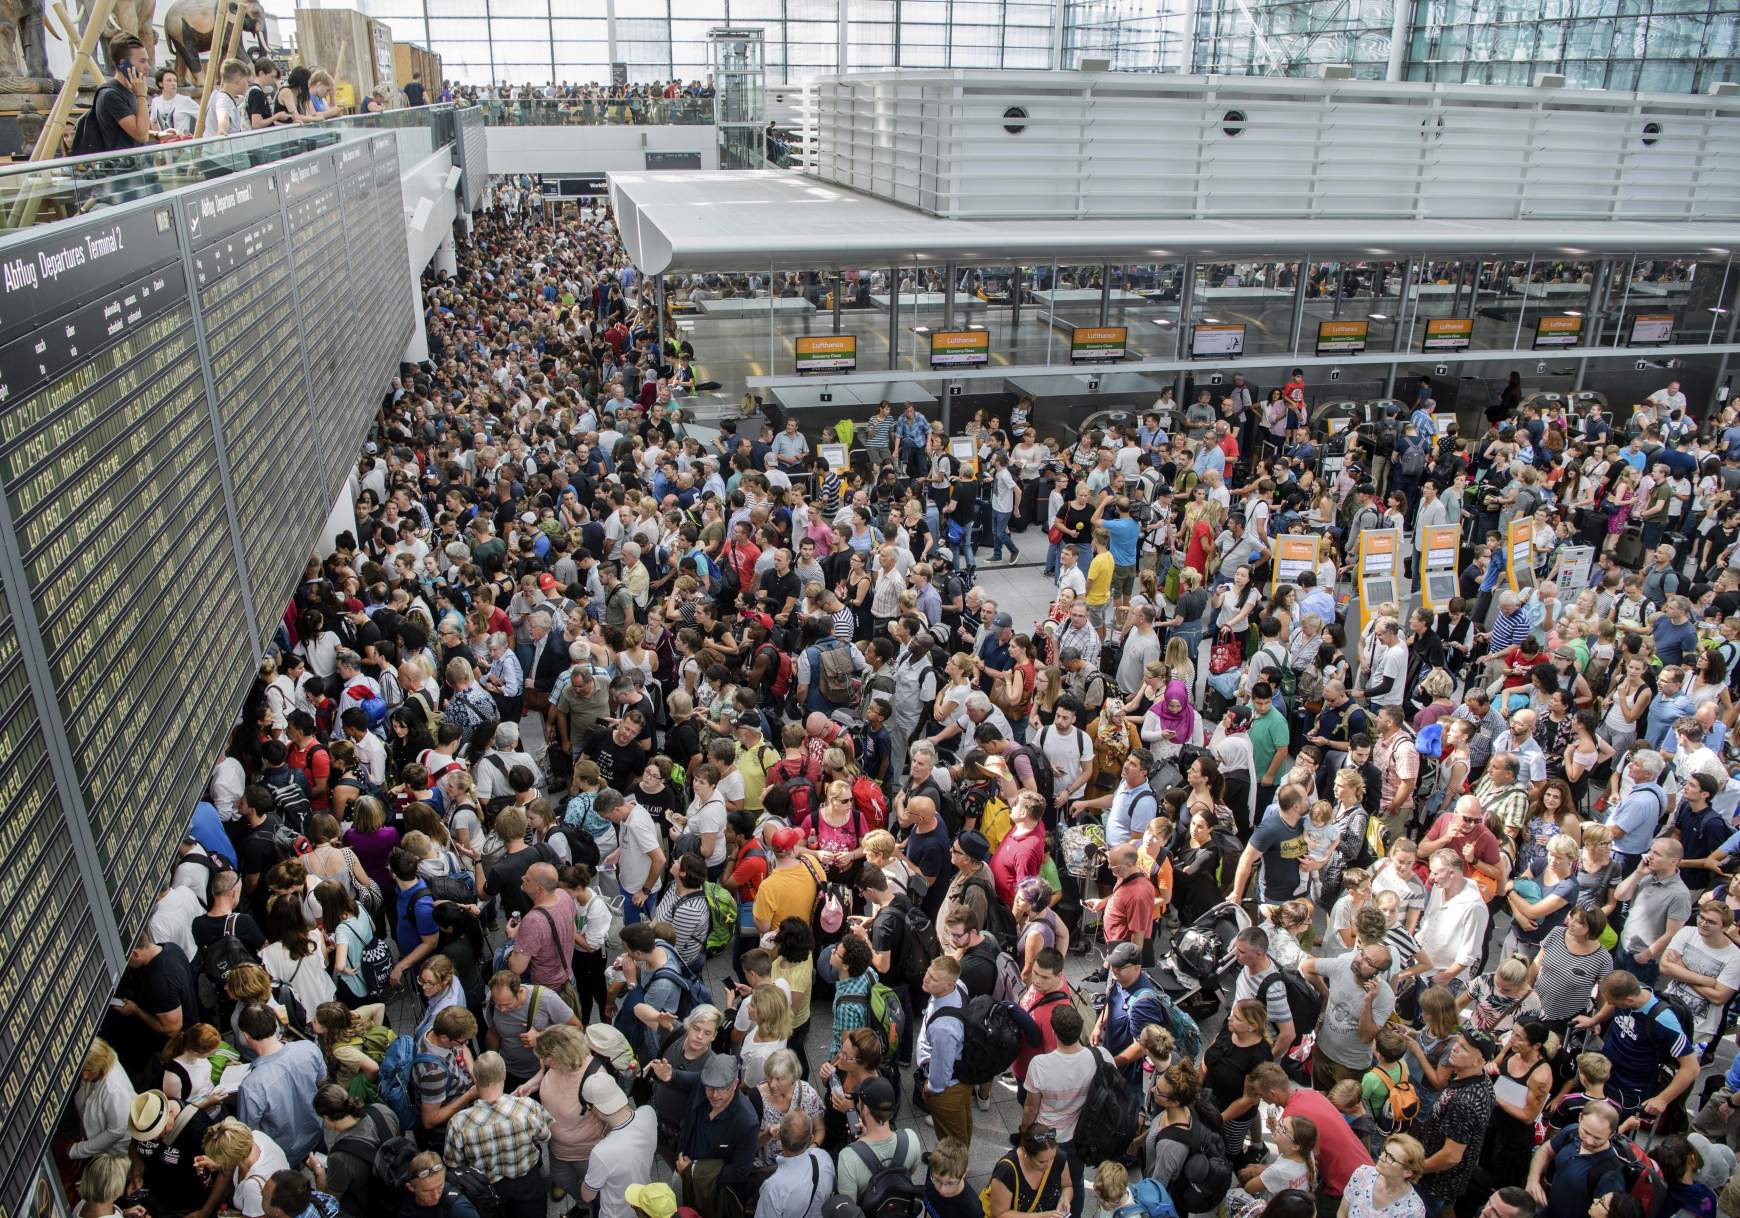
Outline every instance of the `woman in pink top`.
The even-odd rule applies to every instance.
[[[534,1049],[542,1069],[515,1093],[538,1100],[550,1115],[550,1185],[577,1197],[594,1147],[610,1129],[580,1096],[591,1052],[583,1031],[567,1024],[547,1027],[540,1032]]]
[[[1010,809],[1011,828],[997,846],[989,863],[998,898],[1004,905],[1012,907],[1017,887],[1026,878],[1038,875],[1045,858],[1045,838],[1043,824],[1043,797],[1036,792],[1024,791],[1016,797]]]

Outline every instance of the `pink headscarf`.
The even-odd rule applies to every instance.
[[[1182,680],[1174,678],[1168,684],[1161,698],[1154,703],[1151,712],[1156,714],[1163,729],[1171,732],[1173,741],[1180,744],[1189,742],[1195,730],[1196,715],[1189,699],[1189,691]]]

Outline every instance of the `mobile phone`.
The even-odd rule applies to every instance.
[[[112,1009],[121,1010],[124,1005],[124,1000],[117,998],[111,998],[108,1003]]]

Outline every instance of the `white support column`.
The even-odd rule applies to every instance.
[[[407,345],[403,358],[403,362],[416,363],[427,361],[430,357],[424,314],[425,305],[421,295],[419,276],[412,276],[409,285],[415,322],[411,338]]]
[[[1386,81],[1397,82],[1405,80],[1405,66],[1413,21],[1414,0],[1393,0],[1394,8],[1391,45],[1386,74]]]
[[[434,263],[436,270],[440,273],[453,277],[457,277],[457,264],[455,243],[452,237],[448,235],[437,247],[434,254]]]

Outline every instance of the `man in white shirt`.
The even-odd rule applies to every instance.
[[[1431,962],[1429,981],[1459,992],[1465,987],[1469,970],[1478,962],[1488,932],[1488,912],[1477,887],[1467,879],[1462,857],[1448,847],[1434,852],[1428,865],[1432,886],[1415,936],[1422,952]]]
[[[484,753],[474,768],[478,799],[485,806],[493,799],[514,794],[510,781],[511,771],[517,766],[524,766],[536,777],[540,772],[538,764],[531,754],[520,750],[521,739],[518,725],[510,720],[497,723],[492,740],[492,747]]]
[[[632,1107],[619,1086],[605,1071],[597,1071],[587,1076],[581,1090],[581,1098],[610,1130],[594,1147],[580,1192],[582,1202],[597,1203],[598,1218],[634,1218],[634,1201],[641,1200],[638,1190],[657,1187],[640,1183],[650,1179],[658,1140],[657,1118],[651,1106]]]
[[[345,736],[355,747],[357,758],[363,766],[369,780],[378,788],[385,789],[387,776],[387,757],[384,742],[367,729],[366,714],[359,708],[354,708],[341,716],[341,724]]]
[[[227,59],[222,65],[219,91],[214,95],[211,115],[208,121],[208,134],[223,136],[245,133],[252,129],[243,103],[250,84],[251,66],[241,59]]]
[[[1364,675],[1364,688],[1354,691],[1354,697],[1366,699],[1373,708],[1402,705],[1406,689],[1407,648],[1400,640],[1399,622],[1394,618],[1385,618],[1377,624],[1376,635],[1378,644],[1371,672]]]
[[[1658,414],[1664,416],[1669,415],[1675,410],[1684,411],[1687,406],[1687,398],[1681,391],[1680,381],[1675,380],[1668,383],[1665,387],[1650,394],[1647,400],[1658,408]]]
[[[369,697],[384,698],[379,682],[361,669],[361,658],[358,653],[348,648],[339,648],[335,658],[335,670],[341,689],[338,710],[340,717],[348,709],[360,706]]]
[[[151,941],[160,944],[173,944],[180,947],[190,961],[196,958],[198,951],[191,929],[193,921],[206,913],[199,894],[204,891],[203,883],[197,893],[193,888],[177,884],[168,888],[153,907],[147,925]]]
[[[1089,735],[1076,726],[1077,710],[1073,703],[1066,700],[1056,704],[1054,723],[1042,729],[1036,741],[1045,761],[1052,766],[1054,802],[1060,807],[1081,792],[1093,767],[1094,749]]]

